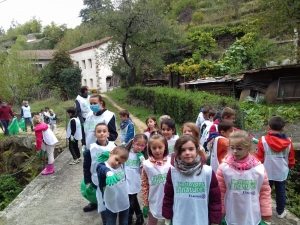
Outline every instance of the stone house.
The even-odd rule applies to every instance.
[[[44,66],[50,62],[52,58],[54,53],[57,50],[24,50],[20,52],[21,55],[26,57],[26,58],[31,60],[35,62],[34,63],[36,67],[37,70],[41,70]]]

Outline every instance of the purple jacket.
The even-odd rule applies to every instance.
[[[213,170],[210,185],[209,195],[208,214],[209,222],[218,224],[221,223],[222,219],[222,213],[221,194],[220,189],[218,185],[218,181],[214,172]],[[162,216],[167,219],[172,219],[173,217],[173,210],[174,194],[174,190],[171,175],[171,168],[168,172],[164,191],[165,195],[164,196],[162,208]],[[173,159],[170,163],[172,164]]]

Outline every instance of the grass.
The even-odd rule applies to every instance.
[[[118,105],[124,109],[128,110],[130,114],[132,114],[136,117],[137,117],[143,122],[145,122],[148,116],[154,116],[157,120],[158,122],[158,118],[163,115],[161,114],[154,114],[153,111],[147,108],[133,106],[128,104],[126,100],[127,98],[127,90],[125,89],[118,88],[106,93],[104,93],[108,96]],[[117,117],[117,119],[119,122],[118,110],[111,105],[108,101],[105,101],[106,103],[107,108],[115,113]],[[176,124],[176,129],[177,133],[181,134],[181,130],[182,124]],[[112,107],[116,111],[111,110]],[[196,122],[196,117],[195,120]]]

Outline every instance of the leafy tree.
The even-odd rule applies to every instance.
[[[51,88],[59,88],[62,90],[63,90],[64,84],[61,82],[60,75],[63,71],[63,70],[67,69],[74,68],[74,65],[73,60],[72,60],[68,51],[64,49],[60,49],[54,53],[52,58],[48,65],[49,65],[49,69],[50,75],[49,77],[50,79],[49,83]]]
[[[68,95],[68,97],[73,99],[74,98],[78,95],[78,90],[80,89],[82,76],[81,73],[81,69],[78,67],[74,67],[76,68],[68,68],[63,70],[60,74],[59,78],[62,85],[62,90],[66,92]]]
[[[37,20],[34,16],[30,21],[26,22],[18,27],[17,29],[18,29],[20,34],[22,34],[26,35],[32,33],[37,33],[41,32],[42,26],[41,20]]]
[[[111,1],[109,0],[83,0],[83,4],[87,7],[83,9],[82,8],[78,16],[82,18],[82,22],[87,23],[85,22],[90,22],[94,21],[95,16],[99,13],[101,13],[105,12],[105,8],[109,5],[111,5]]]
[[[159,7],[158,2],[147,0],[136,1],[132,0],[121,1],[114,1],[114,5],[110,4],[107,4],[103,13],[97,14],[97,22],[109,36],[113,36],[114,45],[109,49],[116,52],[112,54],[112,59],[116,60],[121,56],[124,60],[130,69],[130,85],[134,85],[136,82],[138,65],[145,63],[152,66],[163,65],[162,60],[163,53],[175,45],[175,35],[174,28],[165,18]]]
[[[44,36],[48,39],[51,45],[51,49],[55,48],[54,47],[60,40],[64,35],[67,28],[67,26],[65,24],[58,26],[53,22],[51,22],[51,24],[44,27],[43,32]]]

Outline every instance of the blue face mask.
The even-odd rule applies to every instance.
[[[88,91],[87,94],[90,95],[90,91]]]
[[[90,105],[90,109],[95,113],[99,111],[100,110],[100,106],[98,104],[96,105]]]

